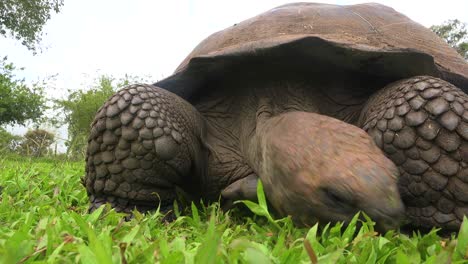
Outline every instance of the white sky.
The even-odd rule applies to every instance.
[[[51,19],[45,26],[42,44],[44,48],[43,52],[35,56],[18,42],[10,38],[0,37],[0,56],[7,56],[15,65],[26,68],[22,77],[31,82],[52,75],[58,74],[55,82],[48,90],[49,95],[55,97],[63,97],[68,89],[79,89],[90,83],[100,74],[109,74],[119,77],[128,74],[140,76],[151,75],[155,81],[168,77],[190,51],[202,40],[210,34],[275,7],[293,1],[283,0],[234,0],[230,1],[212,0],[160,0],[154,1],[132,0],[65,0],[64,6],[60,14],[53,14]],[[468,0],[423,1],[419,0],[377,0],[376,2],[390,6],[426,27],[456,18],[468,23]],[[362,3],[367,1],[339,0],[335,1],[316,1],[335,4],[349,4]],[[15,128],[13,132],[22,133],[25,129]]]

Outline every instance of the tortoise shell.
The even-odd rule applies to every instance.
[[[253,60],[262,61],[265,68],[280,64],[295,64],[301,67],[319,67],[325,64],[347,70],[385,77],[391,81],[418,75],[428,75],[440,78],[450,82],[467,92],[468,88],[468,65],[459,54],[433,32],[391,8],[383,5],[372,3],[345,6],[311,3],[294,3],[278,7],[213,34],[201,42],[178,67],[173,75],[155,84],[176,94],[189,101],[203,90],[207,82],[217,78],[223,78]]]

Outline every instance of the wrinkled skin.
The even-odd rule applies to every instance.
[[[93,123],[87,151],[85,184],[92,210],[107,202],[119,211],[129,212],[135,208],[141,211],[154,210],[159,204],[163,210],[169,210],[180,192],[196,201],[200,199],[216,201],[221,194],[223,204],[240,199],[254,199],[257,181],[262,180],[267,198],[279,216],[291,215],[298,225],[307,225],[350,220],[355,213],[363,211],[376,221],[381,231],[398,227],[406,217],[415,227],[430,228],[434,226],[450,230],[457,230],[464,216],[468,213],[468,113],[468,95],[449,82],[430,76],[411,76],[401,80],[361,71],[352,71],[335,63],[317,62],[295,63],[300,56],[294,60],[272,61],[273,67],[265,66],[265,60],[253,60],[210,81],[188,102],[172,92],[153,85],[133,85],[119,91],[99,110]]]
[[[343,84],[352,85],[353,78],[343,74],[343,82],[323,81],[321,86],[314,86],[312,82],[296,82],[292,76],[288,82],[259,80],[255,83],[247,80],[243,89],[230,93],[229,81],[225,82],[226,90],[221,89],[196,103],[194,107],[170,92],[148,85],[131,86],[117,93],[99,112],[94,123],[88,150],[86,184],[93,209],[107,201],[120,211],[129,211],[135,207],[142,211],[154,209],[160,201],[163,209],[169,209],[176,197],[176,189],[180,188],[192,196],[215,200],[223,192],[226,199],[255,199],[256,176],[262,180],[268,200],[280,215],[292,215],[296,222],[303,225],[310,225],[316,222],[347,221],[358,211],[363,211],[376,220],[383,230],[398,227],[405,211],[397,189],[408,206],[407,213],[412,221],[429,225],[439,224],[440,215],[453,219],[446,227],[457,227],[461,222],[458,212],[467,206],[458,202],[464,199],[464,193],[456,192],[464,186],[455,185],[461,178],[451,176],[447,189],[456,195],[450,200],[440,191],[439,197],[459,206],[446,214],[437,206],[440,202],[426,202],[435,213],[427,217],[427,222],[423,222],[412,200],[419,198],[413,191],[413,184],[425,184],[420,188],[432,190],[430,180],[438,179],[448,182],[446,174],[455,176],[451,166],[456,166],[459,172],[464,164],[465,154],[466,121],[460,116],[454,121],[438,118],[444,113],[465,113],[464,106],[457,101],[467,100],[467,96],[454,86],[434,77],[418,77],[388,85],[368,100],[369,87],[363,85],[361,97],[355,95],[354,102],[344,106],[338,97],[330,99],[313,96],[329,91],[340,93],[348,88]],[[419,109],[425,113],[423,120],[408,118],[415,110],[410,100],[435,86],[446,87],[442,97],[432,98],[422,94],[427,106]],[[416,149],[420,156],[411,155],[404,149]],[[428,153],[433,147],[438,149],[437,158]],[[452,158],[452,151],[460,153],[459,162]],[[455,141],[443,141],[445,137],[457,137]],[[454,110],[441,109],[450,103]],[[424,122],[435,122],[435,126],[427,126]],[[417,176],[424,180],[411,183]],[[393,133],[393,141],[387,139],[389,133]],[[398,126],[392,123],[395,118],[399,118]],[[408,93],[414,96],[406,103]],[[401,111],[402,104],[408,108]],[[388,109],[394,112],[391,116]]]

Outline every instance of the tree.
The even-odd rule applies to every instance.
[[[55,135],[52,133],[43,129],[33,129],[35,130],[30,130],[25,134],[21,143],[20,144],[19,149],[22,154],[30,156],[39,157],[45,155],[50,150],[49,147],[54,143],[55,139]]]
[[[7,36],[7,32],[13,37],[18,40],[29,49],[35,51],[37,44],[41,41],[42,29],[46,22],[50,19],[52,10],[53,12],[58,13],[63,5],[63,0],[0,0],[0,35]]]
[[[28,120],[36,121],[41,117],[46,107],[44,102],[46,101],[42,87],[38,84],[33,85],[32,87],[28,87],[23,80],[16,80],[14,73],[16,69],[12,63],[7,63],[7,57],[0,59],[0,125],[9,124],[19,124],[23,125]]]
[[[4,129],[0,127],[0,153],[7,152],[13,152],[17,147],[22,137],[14,135],[10,133]]]
[[[468,61],[468,32],[466,28],[467,24],[462,22],[457,19],[449,20],[440,25],[434,25],[429,28],[434,32],[440,37],[442,38],[451,46],[461,55]]]

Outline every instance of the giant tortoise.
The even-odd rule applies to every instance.
[[[107,202],[118,211],[170,209],[179,192],[196,199],[230,201],[238,199],[253,199],[258,178],[262,182],[268,202],[280,216],[291,215],[295,222],[302,225],[349,220],[357,211],[364,211],[383,229],[397,227],[403,217],[419,228],[441,227],[450,230],[457,229],[468,210],[468,105],[468,63],[434,33],[391,8],[378,4],[364,4],[344,6],[310,3],[295,3],[281,6],[213,34],[203,41],[192,51],[171,76],[151,85],[131,85],[117,92],[99,110],[92,125],[87,151],[85,184],[92,210]]]

